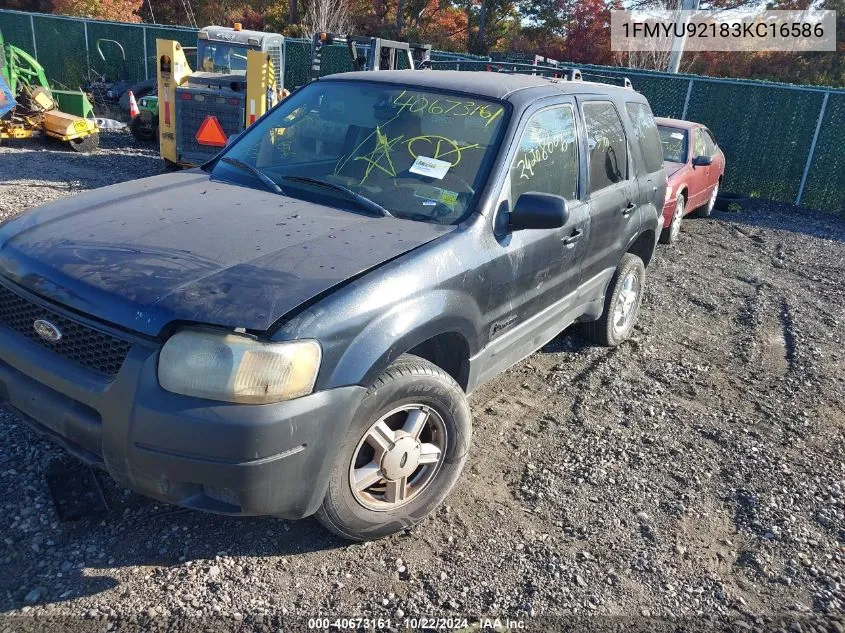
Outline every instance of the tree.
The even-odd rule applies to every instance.
[[[127,22],[141,22],[139,13],[143,0],[53,0],[52,12],[57,14]]]
[[[308,8],[303,21],[303,25],[306,33],[324,32],[343,33],[351,32],[352,27],[352,21],[347,0],[309,0]]]
[[[565,60],[575,63],[609,65],[613,63],[613,55],[610,42],[610,9],[621,9],[621,3],[617,0],[580,0],[572,6],[570,18],[564,21],[566,37],[565,42]]]
[[[511,39],[520,26],[515,0],[468,0],[465,5],[467,14],[468,32],[467,47],[470,52],[484,55],[504,42]]]

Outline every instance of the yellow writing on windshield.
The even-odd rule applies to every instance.
[[[376,142],[373,150],[365,156],[358,156],[353,159],[356,161],[365,161],[367,164],[364,176],[359,184],[364,184],[369,176],[373,169],[378,169],[384,173],[391,177],[396,177],[396,170],[390,155],[394,145],[403,139],[405,135],[401,135],[391,139],[381,132],[380,126],[377,126],[375,131],[376,137]]]
[[[403,90],[393,101],[393,105],[401,107],[396,114],[400,114],[407,109],[410,113],[422,113],[436,115],[445,115],[471,117],[478,116],[485,120],[488,126],[503,113],[504,107],[491,108],[486,104],[479,104],[470,100],[458,100],[442,98],[430,99],[425,96],[414,96],[409,94],[406,98],[407,91]]]
[[[434,135],[425,135],[412,138],[408,140],[406,145],[408,153],[415,159],[420,155],[442,160],[446,160],[454,166],[459,164],[462,156],[462,152],[469,149],[480,148],[480,144],[470,144],[461,146],[459,142],[445,137]]]

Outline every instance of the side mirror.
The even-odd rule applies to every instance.
[[[564,227],[569,218],[569,213],[566,200],[559,196],[535,192],[527,192],[520,195],[509,218],[509,229],[513,231],[527,229],[547,229]]]
[[[712,164],[712,159],[710,156],[706,156],[702,155],[703,156],[697,156],[693,158],[692,165],[695,166],[708,166]]]

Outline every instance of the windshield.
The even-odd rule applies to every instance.
[[[219,42],[209,41],[200,41],[201,47],[198,56],[201,71],[227,74],[241,72],[245,72],[247,67],[247,47]]]
[[[678,163],[686,163],[687,149],[687,133],[684,129],[664,126],[658,126],[662,148],[664,161]]]
[[[506,115],[503,103],[445,93],[377,83],[321,81],[310,84],[286,99],[270,115],[248,129],[225,154],[260,170],[284,189],[284,194],[355,209],[360,208],[342,187],[368,199],[398,217],[449,224],[459,223],[470,213],[476,192],[481,189],[495,154],[497,141]],[[212,170],[216,177],[254,187],[262,184],[232,164],[218,161]]]

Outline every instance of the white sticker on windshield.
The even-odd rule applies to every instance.
[[[684,137],[682,133],[672,133],[671,136],[672,138],[682,140]]]
[[[449,162],[423,156],[418,156],[409,170],[412,173],[436,179],[442,179],[446,174],[452,165]]]

